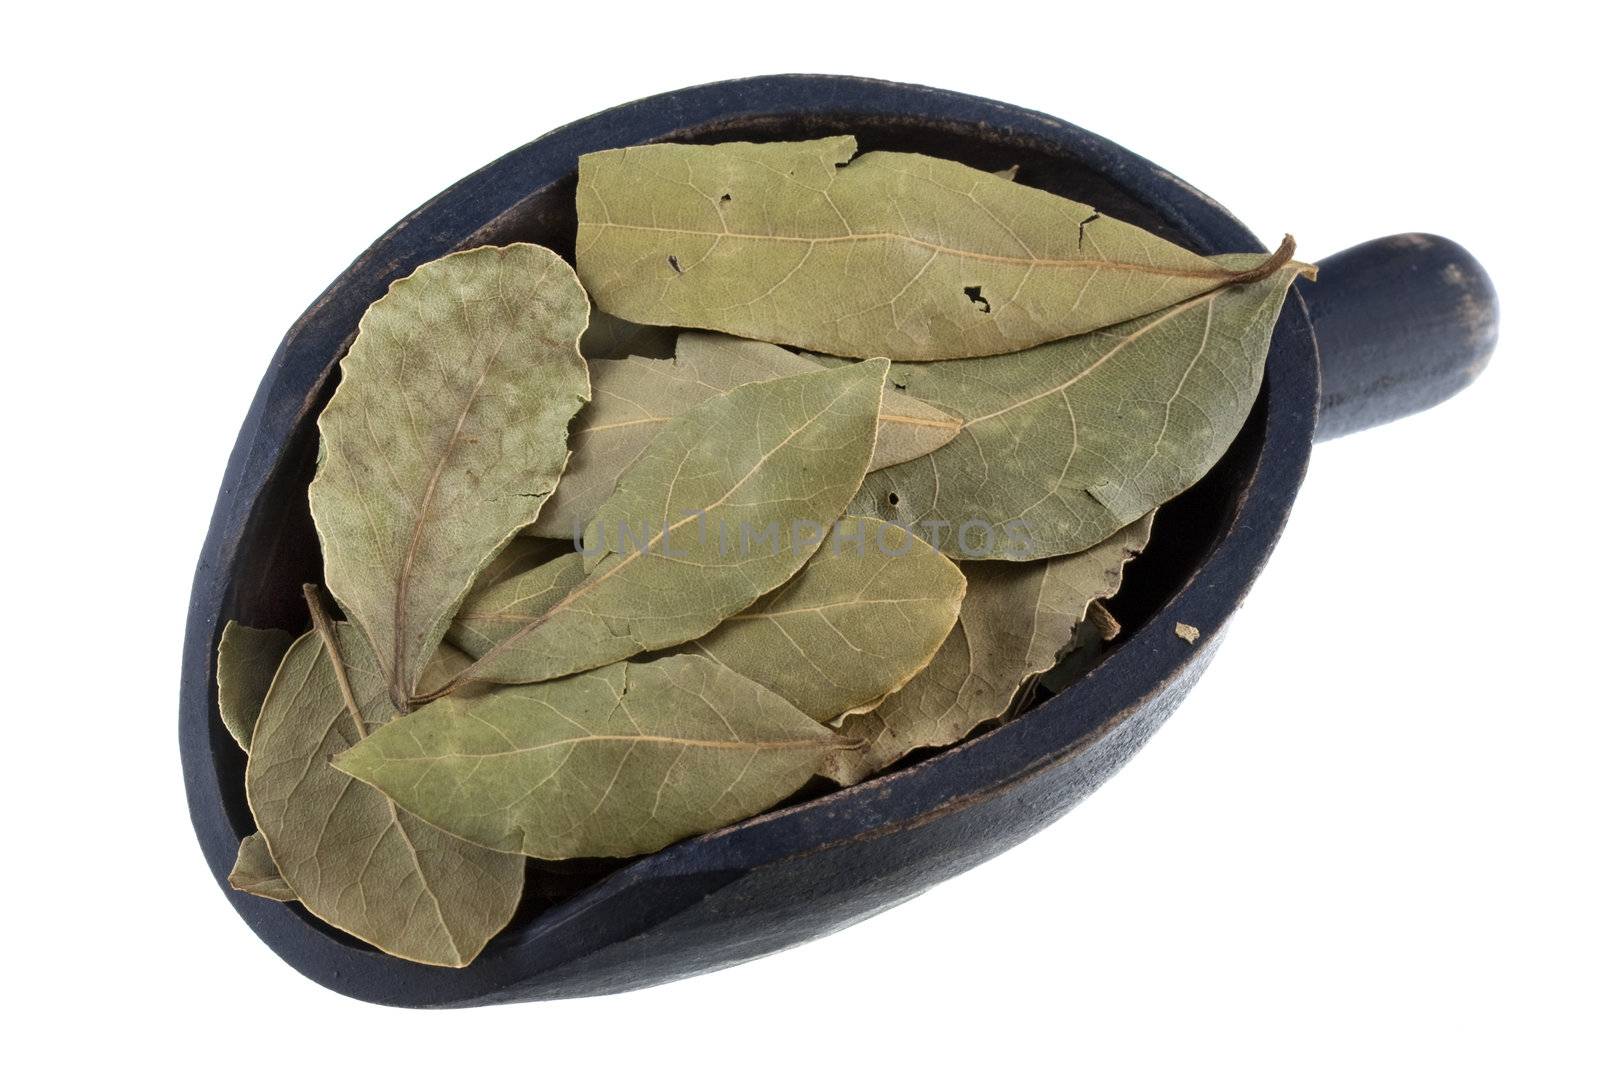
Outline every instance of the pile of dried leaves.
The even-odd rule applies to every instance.
[[[231,883],[244,891],[290,901],[392,955],[432,965],[465,966],[508,921],[523,895],[526,859],[635,856],[767,810],[819,777],[850,786],[922,748],[949,745],[1006,713],[1025,686],[1116,627],[1100,606],[1148,539],[1155,509],[1205,475],[1239,430],[1258,390],[1272,329],[1289,284],[1310,269],[1279,252],[1203,257],[1074,202],[946,160],[888,151],[857,155],[853,137],[795,143],[644,146],[584,156],[579,169],[576,269],[541,246],[478,247],[422,266],[368,309],[319,424],[322,452],[309,496],[339,622],[308,586],[313,628],[300,636],[228,623],[218,653],[219,711],[249,756],[245,788],[259,830],[243,842]]]

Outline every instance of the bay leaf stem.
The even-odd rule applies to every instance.
[[[341,654],[337,644],[333,624],[322,602],[319,587],[312,583],[304,583],[302,589],[310,614],[313,628],[318,635],[330,660],[345,706],[351,717],[359,737],[365,739],[368,734]]]
[[[1290,262],[1296,249],[1296,242],[1292,235],[1286,234],[1276,251],[1265,261],[1253,268],[1232,274],[1225,282],[1224,286],[1233,286],[1251,283],[1270,276]]]

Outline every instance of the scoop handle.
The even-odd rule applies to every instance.
[[[1322,389],[1316,440],[1323,441],[1388,422],[1432,407],[1469,385],[1486,366],[1498,337],[1498,302],[1492,282],[1478,261],[1457,243],[1431,234],[1411,233],[1379,238],[1348,249],[1319,262],[1317,282],[1301,285],[1320,352]]]

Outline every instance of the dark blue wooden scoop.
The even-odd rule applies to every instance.
[[[1038,112],[933,89],[839,77],[773,76],[696,87],[625,105],[554,131],[464,179],[405,219],[356,260],[290,329],[267,372],[235,446],[198,568],[187,622],[179,737],[192,819],[215,878],[251,927],[294,967],[333,989],[364,1000],[403,1006],[453,1006],[591,995],[647,986],[748,960],[849,925],[991,857],[1055,820],[1114,773],[1168,716],[1209,662],[1223,629],[1272,549],[1300,484],[1312,443],[1419,411],[1463,388],[1483,367],[1495,343],[1495,293],[1478,263],[1449,240],[1416,234],[1376,240],[1325,260],[1318,283],[1296,285],[1277,328],[1260,399],[1229,453],[1201,483],[1163,509],[1154,540],[1114,605],[1127,633],[1065,699],[1046,699],[1001,727],[875,780],[800,803],[625,864],[574,864],[535,873],[523,912],[467,969],[428,968],[384,956],[288,906],[226,889],[239,840],[253,828],[243,793],[243,757],[221,726],[214,703],[214,650],[226,619],[304,629],[300,582],[320,580],[321,564],[304,497],[316,452],[315,420],[364,307],[421,263],[474,244],[534,241],[570,254],[575,231],[573,192],[580,153],[655,140],[793,139],[854,132],[863,147],[920,151],[991,169],[1020,165],[1020,180],[1085,202],[1206,254],[1262,249],[1261,242],[1220,206],[1162,169],[1106,140]],[[1200,630],[1194,645],[1174,635],[1179,621]]]

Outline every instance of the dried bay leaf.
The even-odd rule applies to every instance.
[[[667,422],[711,398],[744,384],[819,371],[817,362],[774,345],[696,331],[679,334],[674,360],[635,357],[598,363],[590,368],[594,397],[574,422],[569,440],[574,453],[557,489],[530,530],[537,535],[574,539],[614,490],[618,476],[632,463]],[[876,446],[868,469],[875,470],[922,456],[952,439],[960,430],[960,420],[886,385]]]
[[[1014,352],[1131,319],[1227,284],[1250,279],[1266,257],[1235,266],[1209,260],[1092,208],[955,162],[910,153],[869,152],[857,157],[854,137],[839,136],[804,142],[644,145],[583,155],[579,162],[577,272],[603,310],[633,321],[713,330],[840,355],[916,361],[954,359]]]
[[[265,840],[259,832],[247,835],[241,842],[235,864],[227,879],[232,888],[271,900],[286,902],[297,899],[294,891],[283,878],[272,858]]]
[[[580,351],[586,360],[607,360],[635,356],[647,358],[668,358],[672,356],[677,332],[672,329],[629,322],[593,309],[588,326],[580,340]]]
[[[720,365],[722,378],[735,376],[753,381],[830,369],[839,365],[810,355],[793,353],[774,344],[700,331],[688,331],[680,335],[676,353],[679,361],[688,360],[702,379],[712,379],[711,365]],[[877,441],[869,465],[869,471],[885,468],[928,453],[950,441],[959,433],[961,421],[950,413],[909,396],[886,382],[880,411]]]
[[[879,421],[879,434],[869,467],[870,472],[897,465],[930,453],[955,438],[961,429],[961,421],[958,417],[907,395],[893,386],[886,384]]]
[[[386,681],[360,633],[351,624],[333,626],[354,710],[347,708],[343,683],[322,637],[315,631],[298,639],[289,650],[263,706],[246,772],[247,797],[258,827],[283,878],[300,902],[317,917],[395,956],[421,963],[457,967],[466,965],[509,920],[520,900],[524,870],[522,861],[456,839],[397,809],[383,794],[335,770],[329,761],[394,716]],[[427,674],[431,682],[462,666],[464,657],[445,646]]]
[[[311,510],[322,542],[327,586],[369,642],[402,708],[476,574],[517,531],[533,520],[565,467],[567,424],[589,395],[587,372],[577,346],[588,317],[588,301],[571,269],[551,251],[528,243],[459,252],[421,266],[368,309],[342,369],[341,384],[318,421],[324,451],[310,490]]]
[[[480,574],[447,631],[447,640],[456,648],[477,657],[500,640],[510,636],[569,592],[585,576],[581,557],[572,551],[571,542],[527,536],[516,537]]]
[[[755,678],[816,721],[829,722],[841,715],[870,708],[908,682],[926,666],[954,626],[966,584],[959,568],[935,549],[902,528],[875,520],[847,516],[834,525],[823,545],[794,579],[729,619],[693,645],[695,650],[747,677]]]
[[[1123,568],[1148,542],[1153,515],[1148,515],[1083,553],[1026,563],[987,560],[962,563],[968,586],[957,624],[925,670],[872,711],[845,719],[836,728],[846,737],[862,743],[860,748],[839,752],[826,772],[842,784],[851,785],[884,769],[915,749],[951,745],[979,726],[1005,714],[1018,690],[1032,677],[1050,669],[1085,617],[1090,601],[1112,595],[1120,585]]]
[[[217,653],[218,708],[221,719],[230,734],[243,750],[249,751],[251,734],[270,684],[287,648],[293,640],[293,635],[283,630],[254,628],[230,620],[224,627]]]
[[[1305,268],[1293,263],[1259,282],[1216,290],[1140,319],[1016,354],[977,360],[895,367],[890,378],[908,394],[962,416],[965,426],[953,441],[927,456],[869,475],[850,512],[902,522],[955,558],[1033,559],[1082,552],[1194,484],[1216,463],[1242,426],[1258,391],[1275,321],[1289,285]]]
[[[503,582],[572,552],[573,544],[570,540],[544,538],[533,536],[517,536],[480,571],[466,599],[468,601]]]
[[[584,534],[585,578],[510,636],[481,651],[477,662],[450,686],[426,695],[432,700],[468,681],[524,683],[559,677],[694,640],[794,575],[821,543],[824,533],[862,482],[874,446],[887,361],[873,361],[741,386],[704,402],[667,424],[625,473]]]
[[[488,689],[441,700],[385,726],[335,760],[337,768],[381,790],[407,811],[459,837],[489,848],[547,859],[638,855],[764,811],[796,791],[846,742],[755,682],[698,655],[679,654],[648,663],[619,663],[557,681]]]
[[[510,640],[542,617],[580,584],[586,576],[582,554],[570,551],[537,565],[489,582],[480,581],[464,602],[447,633],[452,644],[474,657],[481,657],[501,642]]]

